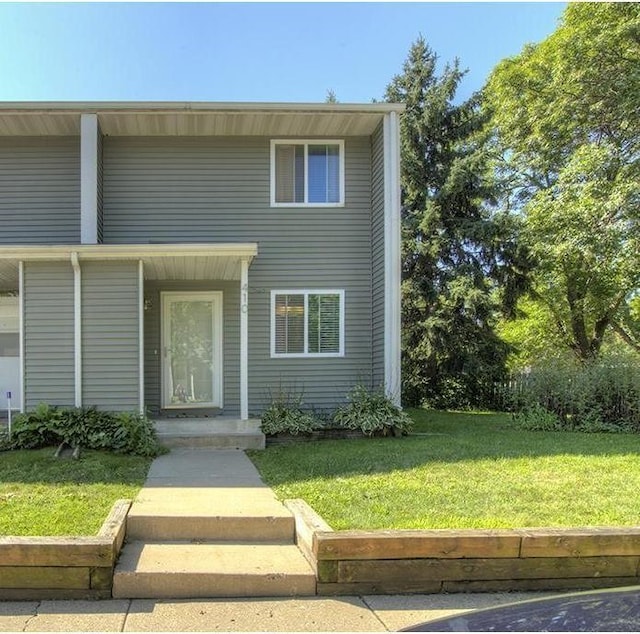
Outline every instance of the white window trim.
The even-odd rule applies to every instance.
[[[270,312],[271,333],[271,358],[307,358],[311,359],[324,358],[339,358],[345,356],[345,290],[305,289],[288,289],[284,290],[271,290]],[[304,312],[305,316],[304,325],[304,344],[305,350],[308,350],[308,323],[307,319],[308,311],[308,297],[315,294],[320,295],[328,294],[333,295],[339,295],[339,300],[340,304],[339,313],[340,324],[339,329],[339,351],[330,353],[311,353],[307,352],[299,353],[276,353],[275,316],[275,304],[277,295],[304,295]]]
[[[345,207],[345,159],[344,140],[332,139],[304,139],[293,138],[289,139],[271,139],[270,164],[270,203],[271,207],[305,208],[306,207]],[[331,202],[327,203],[308,202],[308,148],[309,144],[322,145],[339,145],[339,177],[340,201],[335,203]],[[305,168],[304,191],[304,202],[276,202],[275,198],[276,194],[276,163],[275,159],[276,145],[304,145],[304,151]]]

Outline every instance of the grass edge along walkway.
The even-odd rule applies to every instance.
[[[54,458],[55,446],[46,449],[13,451],[0,453],[0,536],[95,536],[117,499],[134,499],[144,482],[152,459],[94,451],[83,451],[79,460]]]

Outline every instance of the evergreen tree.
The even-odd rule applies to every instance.
[[[438,407],[455,406],[459,407],[489,404],[494,384],[504,376],[508,348],[496,334],[494,329],[499,307],[510,309],[522,288],[528,263],[515,242],[514,220],[506,214],[496,215],[492,213],[495,192],[482,135],[484,124],[477,96],[459,105],[454,104],[455,93],[464,74],[457,60],[437,74],[437,57],[421,36],[412,46],[401,74],[393,78],[386,91],[385,100],[406,103],[406,110],[401,119],[403,258],[403,401],[408,405],[426,403]]]

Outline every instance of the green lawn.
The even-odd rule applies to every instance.
[[[280,498],[303,498],[335,529],[548,527],[553,526],[640,525],[640,508],[637,503],[640,486],[640,437],[636,435],[526,432],[513,428],[507,414],[460,413],[411,410],[416,426],[411,437],[305,443],[270,448],[263,452],[252,452],[251,457],[267,483],[273,487]]]
[[[60,460],[54,458],[55,447],[38,450],[5,452],[0,454],[0,535],[28,536],[81,535],[95,535],[117,499],[134,497],[144,482],[151,460],[146,458],[116,455],[84,450],[79,460],[64,459]]]

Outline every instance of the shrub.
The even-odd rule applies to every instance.
[[[33,449],[63,443],[88,449],[111,451],[117,453],[154,457],[164,452],[164,448],[159,444],[151,421],[144,416],[136,413],[120,412],[116,413],[99,411],[95,408],[59,408],[40,403],[33,411],[16,416],[13,423],[11,440],[0,438],[0,449]]]
[[[368,390],[364,385],[356,385],[348,395],[348,402],[337,410],[333,418],[335,423],[348,429],[360,429],[365,435],[372,435],[407,434],[413,423],[409,416],[398,407],[391,402],[381,389],[375,390]]]
[[[553,431],[562,429],[562,425],[558,416],[538,404],[535,404],[530,407],[514,415],[514,419],[517,425],[524,429],[534,431]]]
[[[640,432],[640,364],[636,357],[616,355],[605,357],[586,366],[576,363],[555,361],[533,368],[530,374],[511,384],[510,391],[512,409],[517,423],[527,428],[544,430],[557,429],[592,432]]]
[[[313,414],[302,409],[302,397],[290,395],[281,391],[272,401],[268,407],[263,413],[261,419],[261,426],[262,430],[265,435],[275,435],[279,433],[286,433],[294,435],[311,433],[315,428],[321,425],[320,421]]]

